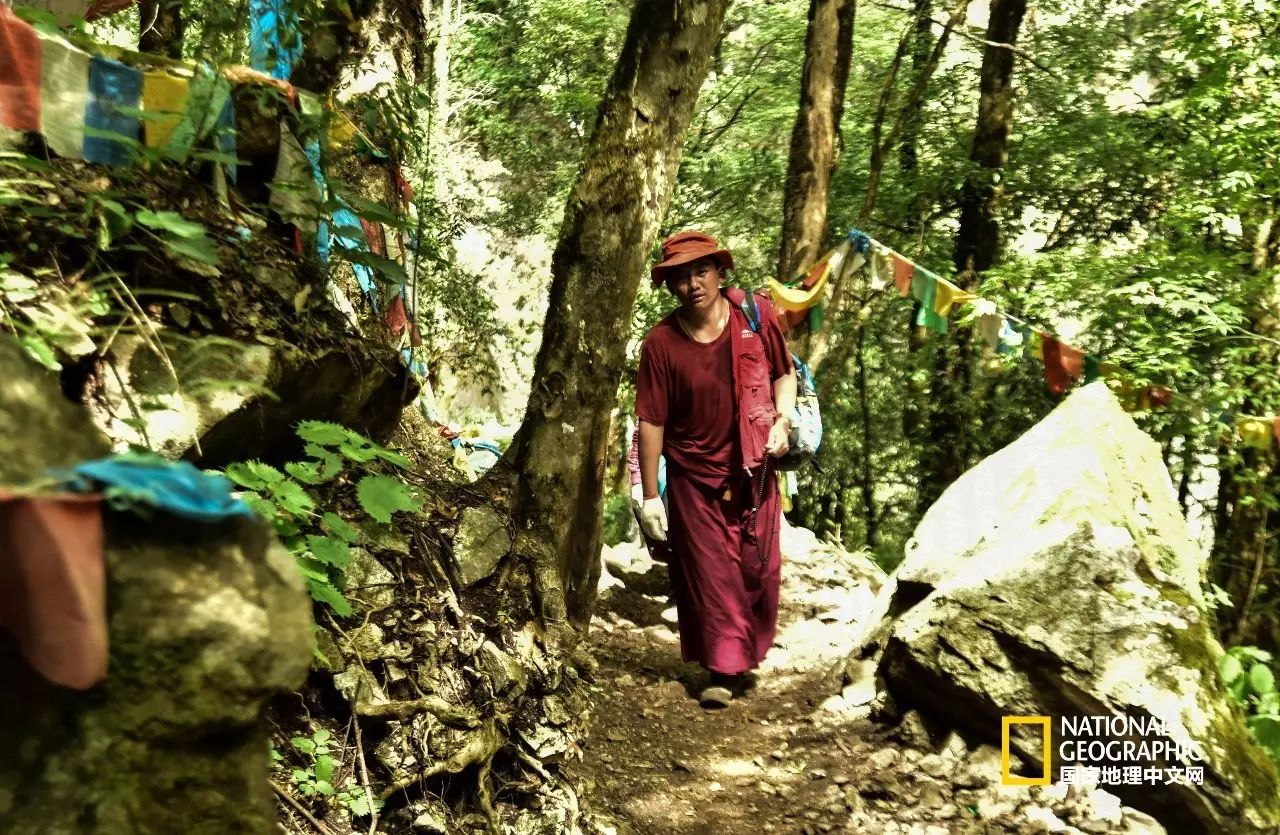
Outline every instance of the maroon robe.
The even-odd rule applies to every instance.
[[[717,673],[736,674],[758,666],[775,637],[780,584],[779,507],[776,479],[766,478],[761,505],[752,525],[752,492],[759,487],[760,475],[749,481],[741,462],[733,368],[733,334],[736,327],[745,337],[750,331],[745,316],[735,307],[722,334],[710,344],[697,343],[684,333],[673,313],[657,325],[645,338],[637,381],[637,416],[643,421],[664,427],[663,453],[667,459],[668,536],[674,556],[668,564],[678,611],[682,657]],[[772,307],[761,303],[761,332],[746,338],[761,342],[770,382],[790,372],[789,351]],[[763,565],[758,554],[765,541],[770,541],[768,560]]]

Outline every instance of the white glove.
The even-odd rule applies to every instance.
[[[645,534],[654,541],[665,542],[667,538],[667,532],[668,526],[666,509],[661,498],[644,499],[640,514],[640,524]]]
[[[642,483],[638,482],[631,486],[630,496],[631,500],[631,507],[637,522],[640,522],[642,509],[644,501],[643,496],[643,488]]]

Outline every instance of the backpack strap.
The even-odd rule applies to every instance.
[[[730,302],[737,305],[745,317],[752,331],[757,334],[761,332],[761,319],[759,309],[754,292],[750,292],[734,287],[725,288],[725,293]]]

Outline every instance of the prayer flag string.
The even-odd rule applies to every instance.
[[[971,305],[977,330],[990,351],[1002,355],[1031,355],[1043,363],[1046,385],[1053,394],[1064,394],[1075,382],[1109,378],[1120,380],[1122,401],[1131,411],[1165,406],[1176,399],[1207,411],[1213,411],[1203,402],[1162,385],[1136,385],[1122,380],[1139,376],[1061,340],[1056,334],[999,308],[994,302],[962,289],[860,231],[851,229],[842,247],[856,259],[850,263],[868,268],[870,290],[880,292],[892,285],[902,297],[910,296],[917,302],[916,326],[945,335],[951,310],[958,305]],[[1280,415],[1223,414],[1218,419],[1235,429],[1244,445],[1265,450],[1280,442]],[[834,249],[809,270],[799,290],[771,280],[768,284],[773,297],[787,299],[778,305],[789,312],[823,304],[827,273],[834,273],[838,266],[821,274],[821,282],[809,280],[821,266],[831,259]]]

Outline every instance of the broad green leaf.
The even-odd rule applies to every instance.
[[[1250,669],[1249,676],[1251,689],[1258,695],[1274,692],[1276,688],[1274,674],[1267,665],[1260,663],[1255,663]]]
[[[412,466],[412,461],[400,453],[382,448],[377,448],[377,455],[382,459],[401,467],[408,468]]]
[[[1227,653],[1222,656],[1220,660],[1220,670],[1224,684],[1231,685],[1243,674],[1243,666],[1239,659],[1233,653]]]
[[[285,481],[268,485],[268,490],[282,512],[295,516],[305,516],[315,509],[315,502],[300,485],[292,481]]]
[[[285,481],[285,475],[277,469],[260,461],[253,460],[245,463],[248,470],[265,484],[271,484]]]
[[[360,536],[359,531],[333,512],[325,512],[322,518],[322,527],[326,530],[349,543],[357,541]]]
[[[304,462],[290,462],[285,465],[286,472],[294,478],[305,484],[316,485],[323,483],[326,479],[322,477],[319,463],[311,461]]]
[[[317,756],[314,769],[317,781],[330,782],[337,767],[337,763],[332,756],[325,755]]]
[[[350,615],[353,611],[351,605],[342,594],[330,583],[322,583],[315,581],[308,581],[308,590],[314,600],[329,605],[338,616],[345,617]]]
[[[168,211],[155,212],[145,209],[137,211],[135,217],[137,222],[154,229],[159,229],[184,238],[198,238],[205,237],[205,227],[201,224],[188,220],[176,212]]]
[[[332,796],[335,792],[333,787],[329,781],[318,779],[315,784],[315,791],[320,794],[327,796]]]
[[[309,737],[297,736],[290,739],[291,743],[295,748],[303,753],[310,754],[314,752],[317,744]]]
[[[379,457],[379,450],[375,447],[353,443],[345,443],[338,447],[340,453],[352,460],[357,462],[364,463],[375,460]]]
[[[348,440],[350,433],[347,429],[337,424],[327,422],[311,420],[305,420],[300,422],[296,430],[299,437],[305,441],[326,446],[336,446]]]
[[[315,459],[320,464],[319,474],[323,481],[330,480],[339,474],[343,467],[343,461],[340,456],[320,445],[315,443],[308,443],[305,448],[306,454]]]
[[[375,474],[363,477],[357,485],[357,498],[362,508],[374,519],[385,524],[390,523],[392,515],[398,511],[420,511],[421,506],[404,483],[389,476]]]
[[[343,253],[350,262],[367,266],[379,273],[387,282],[398,287],[403,284],[408,283],[408,277],[403,267],[398,263],[390,259],[363,250],[357,251],[348,249]]]
[[[323,536],[309,535],[307,539],[308,549],[317,561],[338,568],[345,568],[350,562],[351,558],[349,545],[341,540]]]
[[[218,266],[220,261],[216,246],[209,237],[189,238],[167,236],[163,239],[167,248],[176,255],[190,259],[195,262],[212,266]]]
[[[264,490],[268,482],[249,465],[256,462],[236,462],[227,466],[224,471],[225,475],[236,484],[251,490]]]

